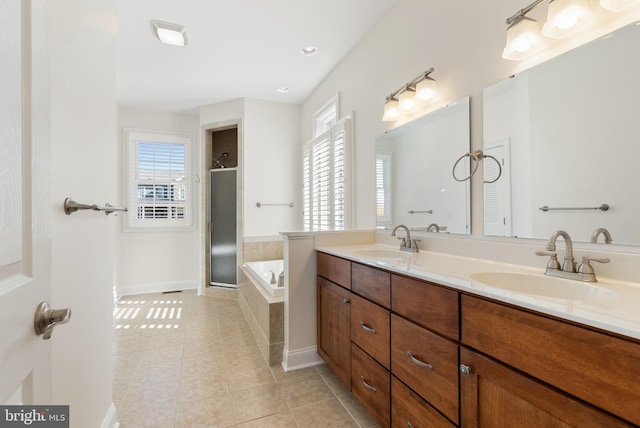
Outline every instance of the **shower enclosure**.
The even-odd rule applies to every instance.
[[[210,212],[209,224],[210,244],[209,285],[231,287],[237,287],[237,198],[237,168],[232,168],[211,169],[209,174],[210,190]]]

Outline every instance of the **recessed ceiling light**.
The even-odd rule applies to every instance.
[[[302,51],[305,56],[314,56],[317,52],[317,48],[313,46],[307,46],[303,48]]]
[[[277,88],[277,90],[279,93],[287,93],[291,90],[287,87],[281,87]]]
[[[151,22],[154,28],[156,35],[161,42],[172,45],[179,46],[184,46],[188,45],[188,35],[185,27],[181,25],[167,22],[151,20]]]

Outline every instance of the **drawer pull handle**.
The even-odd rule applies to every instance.
[[[410,351],[407,351],[407,354],[413,363],[421,367],[424,367],[429,369],[430,370],[434,370],[432,365],[419,360],[420,359],[415,358]]]
[[[410,428],[414,428],[414,427],[410,421],[407,421],[407,427]]]
[[[371,333],[375,334],[378,332],[374,329],[369,327],[362,321],[360,323],[363,329],[368,332]]]
[[[374,387],[368,384],[365,380],[363,376],[360,376],[361,381],[364,386],[370,390],[374,392],[377,392],[377,389]]]
[[[344,298],[342,302],[344,304],[349,304],[350,302],[350,300],[346,298]]]

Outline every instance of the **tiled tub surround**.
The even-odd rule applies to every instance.
[[[272,237],[243,237],[243,263],[257,261],[278,260],[283,258],[283,240],[281,236],[276,236]]]
[[[258,344],[259,348],[270,365],[279,364],[282,360],[282,351],[284,344],[284,304],[282,296],[276,297],[270,296],[245,270],[244,263],[262,261],[283,260],[283,240],[281,236],[268,236],[264,237],[243,237],[243,260],[239,271],[238,290],[238,301],[242,310]]]
[[[593,299],[573,300],[521,293],[507,289],[495,288],[473,280],[471,275],[477,272],[508,272],[540,276],[543,280],[545,258],[540,258],[541,267],[536,268],[426,251],[415,253],[399,252],[397,246],[377,244],[358,245],[320,246],[318,250],[364,264],[444,285],[452,288],[512,304],[564,319],[634,338],[640,340],[640,312],[637,308],[640,297],[640,284],[611,279],[598,275],[597,287],[601,290]],[[576,282],[577,285],[592,286],[587,283]],[[398,257],[385,257],[394,253],[398,253]],[[597,274],[599,265],[595,266]]]
[[[271,296],[247,271],[247,267],[241,266],[238,288],[238,301],[257,342],[259,348],[269,365],[279,364],[282,360],[282,351],[284,344],[284,300],[282,296]]]

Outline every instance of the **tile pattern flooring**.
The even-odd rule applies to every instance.
[[[113,359],[114,374],[113,397],[122,428],[210,427],[376,427],[377,423],[324,365],[285,373],[280,365],[268,367],[260,351],[236,300],[197,296],[191,292],[137,295],[122,298],[114,309],[114,336]]]

